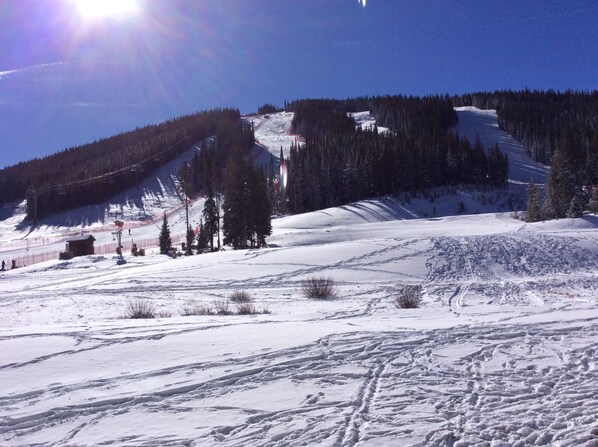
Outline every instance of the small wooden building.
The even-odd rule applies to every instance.
[[[66,253],[69,253],[71,257],[90,255],[94,254],[94,243],[96,239],[91,235],[84,235],[80,236],[71,238],[66,241]]]

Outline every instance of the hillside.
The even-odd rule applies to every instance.
[[[144,258],[125,255],[126,264],[118,265],[112,252],[65,261],[52,260],[0,273],[0,444],[7,446],[49,444],[89,446],[101,444],[235,446],[321,445],[326,446],[445,446],[530,445],[595,446],[598,397],[596,393],[598,220],[595,216],[530,224],[512,218],[506,210],[508,195],[499,195],[494,203],[479,190],[435,190],[432,195],[373,199],[313,212],[274,219],[269,249],[220,252],[174,259],[157,254],[155,243]],[[92,231],[100,243],[110,243],[114,209],[125,222],[125,241],[157,237],[160,215],[167,210],[174,233],[183,233],[184,225],[172,177],[183,160],[193,158],[194,148],[158,171],[156,176],[103,206],[75,210],[31,229],[18,226],[23,207],[2,222],[3,244],[17,247],[1,256],[24,256],[64,247],[59,239],[69,232]],[[530,172],[542,179],[542,168],[517,153],[521,148],[499,130],[492,112],[461,108],[459,133],[469,132],[510,152],[510,189],[521,188]],[[266,160],[265,148],[278,156],[280,141],[288,140],[288,115],[272,114],[257,130],[256,157]],[[195,309],[222,307],[234,290],[246,290],[259,314],[180,316]],[[314,276],[331,277],[338,287],[332,299],[316,301],[303,297],[303,280]],[[422,305],[419,309],[399,310],[394,303],[404,285],[422,286]],[[161,318],[147,320],[123,319],[130,301],[147,299]],[[485,214],[455,215],[458,201]],[[193,205],[191,215],[196,222],[201,204]]]
[[[93,205],[59,214],[45,219],[37,226],[30,227],[24,220],[25,216],[24,204],[3,206],[0,224],[0,254],[7,259],[16,259],[19,266],[54,258],[64,249],[64,239],[69,235],[92,232],[98,241],[96,245],[106,246],[107,253],[113,251],[113,221],[117,218],[126,223],[125,251],[134,242],[148,246],[154,243],[162,215],[165,211],[169,212],[173,234],[182,236],[184,232],[181,198],[175,188],[175,174],[185,160],[189,162],[200,148],[196,145],[162,167],[151,177],[100,205]],[[474,141],[478,134],[487,149],[497,143],[510,159],[509,190],[488,192],[467,188],[438,188],[423,194],[406,194],[393,198],[372,199],[335,208],[333,213],[325,209],[313,214],[314,218],[335,226],[358,215],[363,222],[372,222],[455,215],[462,201],[466,213],[510,212],[510,203],[520,209],[524,209],[528,175],[541,185],[545,182],[546,167],[532,160],[525,152],[522,146],[498,128],[495,113],[472,108],[458,108],[460,123],[454,130]],[[275,156],[276,167],[281,145],[286,155],[298,137],[290,134],[293,113],[278,113],[244,118],[253,124],[257,143],[251,153],[254,161],[265,165],[269,163],[269,153]],[[201,199],[191,210],[191,222],[193,229],[198,224],[203,203]],[[360,113],[358,121],[359,126],[371,125],[370,114]],[[132,229],[132,238],[128,234],[128,228]]]

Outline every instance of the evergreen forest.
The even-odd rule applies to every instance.
[[[236,109],[216,109],[176,118],[154,125],[144,127],[0,170],[0,204],[27,198],[27,218],[34,220],[83,205],[100,203],[134,185],[195,144],[200,147],[185,172],[185,195],[203,194],[215,202],[224,193],[223,209],[228,216],[223,224],[226,242],[238,247],[262,245],[270,229],[263,216],[271,212],[298,213],[342,204],[370,197],[442,186],[468,185],[493,188],[507,188],[508,159],[498,147],[484,148],[479,140],[469,141],[451,131],[458,121],[454,106],[473,106],[483,109],[496,109],[500,127],[523,143],[533,159],[551,166],[546,197],[541,197],[535,184],[530,186],[533,213],[529,214],[529,220],[578,215],[598,202],[598,92],[564,92],[524,90],[418,97],[400,95],[333,99],[304,99],[285,102],[283,109],[267,103],[258,110],[263,114],[285,110],[294,113],[292,132],[302,137],[304,142],[292,145],[289,157],[279,162],[288,169],[287,188],[279,188],[272,160],[268,169],[253,167],[246,160],[247,152],[254,144],[253,130]],[[212,240],[203,242],[213,248],[213,238],[220,226],[219,206],[211,206],[205,217]],[[371,129],[358,128],[349,113],[367,111],[376,119],[376,126]],[[242,211],[243,206],[259,210],[250,212]],[[267,203],[255,198],[266,195]]]

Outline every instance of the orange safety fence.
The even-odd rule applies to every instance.
[[[0,261],[5,260],[5,269],[10,269],[12,265],[12,261],[15,260],[17,268],[51,260],[58,260],[60,251],[52,251],[41,253],[29,253],[22,255],[5,259],[0,255]],[[133,243],[140,249],[157,248],[159,245],[159,238],[140,239],[134,239],[127,241],[122,241],[122,251],[125,255],[131,251]],[[103,255],[112,254],[116,254],[118,243],[111,243],[94,247],[95,254]],[[171,237],[173,246],[179,245],[186,240],[185,235],[176,235]]]

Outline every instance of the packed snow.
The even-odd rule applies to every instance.
[[[451,193],[433,205],[427,197],[383,198],[274,220],[268,249],[221,252],[173,259],[149,249],[146,257],[125,256],[126,263],[120,265],[113,254],[94,255],[65,261],[52,260],[0,273],[0,445],[265,446],[598,446],[598,376],[596,358],[598,346],[598,217],[590,215],[581,218],[526,224],[508,212],[487,212],[474,215],[449,215]],[[223,305],[232,291],[247,290],[258,313],[247,315],[180,316],[188,308]],[[309,300],[302,294],[303,281],[313,276],[333,278],[337,286],[333,299]],[[423,302],[418,309],[399,309],[394,304],[402,285],[422,285]],[[155,308],[160,318],[141,320],[124,319],[129,301],[147,299]],[[156,224],[137,220],[122,210],[133,232],[157,235]],[[1,227],[3,240],[25,236],[7,217]],[[55,236],[63,224],[34,227],[28,237]],[[440,210],[436,216],[423,217],[425,203]],[[476,132],[500,138],[497,126]],[[98,224],[97,239],[111,233]],[[183,217],[179,209],[169,215],[178,222]],[[472,120],[484,114],[472,111]]]

